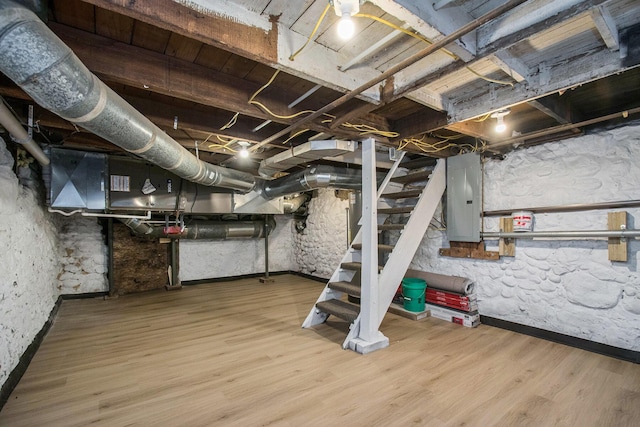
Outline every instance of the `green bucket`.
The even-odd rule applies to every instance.
[[[425,310],[425,302],[426,284],[425,280],[414,278],[404,278],[402,281],[402,288],[404,303],[403,302],[404,309],[414,312],[421,312]]]

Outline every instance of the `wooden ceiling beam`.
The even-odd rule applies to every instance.
[[[477,33],[478,47],[478,57],[483,57],[524,41],[535,35],[548,30],[552,27],[563,23],[588,11],[592,8],[607,2],[609,0],[555,0],[548,3],[547,7],[541,9],[537,2],[528,2],[479,28]]]
[[[277,62],[278,36],[275,26],[267,28],[242,23],[231,14],[219,14],[205,13],[171,0],[156,0],[152,2],[121,0],[82,0],[86,3],[145,22],[202,42],[254,60],[260,62],[273,64]]]
[[[452,122],[463,121],[482,115],[489,111],[495,111],[540,98],[559,92],[630,69],[621,63],[618,52],[612,51],[603,46],[603,48],[549,67],[539,67],[536,73],[532,74],[527,82],[517,83],[513,87],[507,86],[498,87],[484,92],[453,105],[449,112]]]
[[[394,139],[394,141],[398,141],[407,138],[413,137],[442,128],[448,124],[446,113],[433,111],[427,112],[419,111],[403,118],[393,122],[393,131],[398,133],[399,137]]]
[[[252,117],[271,120],[278,123],[291,124],[295,119],[275,118],[246,101],[260,88],[258,84],[182,60],[114,41],[57,24],[52,23],[51,28],[78,56],[89,69],[105,80],[135,87],[148,86],[148,91],[226,110],[231,112],[230,119],[235,112]],[[289,115],[298,111],[287,107],[283,102],[272,98],[266,98],[261,94],[260,100],[278,115]],[[359,133],[345,129],[329,130],[328,126],[317,121],[308,125],[310,129],[319,132],[329,131],[341,137],[357,137]],[[226,123],[218,123],[221,128]]]

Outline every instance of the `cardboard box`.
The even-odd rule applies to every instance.
[[[476,302],[472,302],[458,301],[454,299],[434,298],[428,295],[426,297],[426,302],[434,304],[467,312],[477,311],[478,307]]]
[[[477,301],[477,298],[475,294],[465,295],[455,293],[441,290],[427,287],[426,291],[427,295],[432,295],[436,297],[443,298],[452,298],[468,302]]]
[[[466,327],[477,327],[480,323],[480,317],[477,311],[467,313],[431,304],[426,304],[426,308],[430,309],[431,317],[437,318],[462,325]]]

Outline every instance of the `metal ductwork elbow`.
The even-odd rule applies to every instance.
[[[313,190],[321,188],[331,187],[341,189],[361,189],[361,171],[352,169],[321,165],[317,165],[295,173],[270,181],[265,181],[263,185],[262,194],[266,199],[274,199],[286,195]]]
[[[39,105],[126,150],[183,178],[203,185],[227,188],[243,192],[250,192],[257,182],[251,174],[214,165],[201,161],[160,129],[97,78],[59,38],[30,10],[12,0],[0,0],[0,70],[32,97]]]

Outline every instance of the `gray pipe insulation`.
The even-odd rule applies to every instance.
[[[264,220],[244,221],[193,221],[186,227],[182,233],[176,234],[166,234],[163,227],[149,225],[138,219],[123,219],[122,222],[139,235],[153,238],[194,239],[201,239],[224,240],[239,238],[261,238],[265,237],[264,228]],[[272,216],[267,220],[269,233],[275,229],[276,223]]]
[[[244,192],[252,191],[256,183],[253,175],[203,162],[198,159],[125,101],[91,73],[72,51],[30,10],[10,0],[0,0],[0,70],[18,85],[40,105],[67,120],[93,132],[106,140],[183,178],[207,186],[216,186]]]

